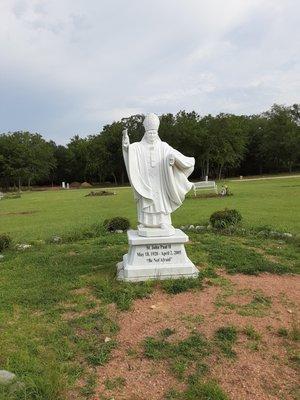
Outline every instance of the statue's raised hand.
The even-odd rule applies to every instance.
[[[124,129],[122,133],[123,135],[122,140],[122,144],[124,148],[128,148],[128,147],[130,143],[128,134],[128,130],[126,129]]]

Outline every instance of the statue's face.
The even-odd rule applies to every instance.
[[[147,130],[146,133],[148,139],[153,142],[154,141],[155,141],[158,136],[158,131],[156,130]]]

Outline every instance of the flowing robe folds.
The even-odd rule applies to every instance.
[[[152,143],[146,140],[145,135],[141,142],[132,143],[127,148],[123,148],[123,154],[128,175],[131,184],[134,190],[134,195],[137,203],[138,215],[138,220],[142,225],[150,227],[157,227],[163,224],[171,224],[170,214],[178,208],[182,203],[187,192],[191,189],[192,185],[188,180],[189,175],[193,172],[195,161],[193,157],[186,157],[166,143],[161,141],[159,137]],[[170,158],[173,157],[175,161],[174,165],[170,165]]]

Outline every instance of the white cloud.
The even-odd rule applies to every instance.
[[[2,96],[0,102],[0,131],[20,129],[37,130],[56,140],[62,142],[75,133],[86,134],[98,131],[103,124],[130,114],[152,111],[159,112],[176,112],[180,109],[194,109],[201,113],[217,113],[223,111],[250,113],[262,111],[275,102],[291,103],[299,100],[300,85],[299,78],[299,28],[298,19],[300,5],[297,0],[201,0],[88,0],[51,0],[0,0],[0,84]]]

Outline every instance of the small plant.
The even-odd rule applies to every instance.
[[[6,234],[0,234],[0,252],[1,252],[6,249],[10,248],[11,244],[12,244],[12,240],[10,236]]]
[[[243,330],[243,332],[248,338],[253,340],[258,341],[261,339],[261,335],[256,331],[252,325],[247,325]]]
[[[164,338],[166,338],[174,334],[175,332],[175,330],[170,328],[167,328],[165,329],[160,332],[160,335]]]
[[[183,393],[173,389],[169,390],[165,397],[166,400],[225,400],[229,400],[229,398],[215,381],[211,380],[204,382],[201,380],[197,379],[191,382],[190,382],[187,388]]]
[[[226,210],[222,210],[214,212],[210,217],[210,222],[213,227],[214,228],[219,230],[227,228],[231,226],[234,226],[238,224],[242,219],[240,212],[234,209],[224,209]]]
[[[229,400],[229,398],[223,391],[219,385],[214,381],[209,381],[205,382],[199,381],[198,382],[194,384],[189,386],[185,394],[184,400],[185,399],[196,400]]]
[[[215,331],[215,338],[218,345],[222,352],[228,357],[235,357],[236,355],[235,351],[232,349],[232,345],[236,342],[237,338],[237,330],[235,327],[231,326],[226,326],[228,327],[221,327]]]
[[[226,326],[228,327],[220,327],[215,333],[215,337],[219,340],[223,341],[227,341],[233,343],[236,341],[237,337],[237,330],[235,327],[231,326]]]
[[[95,391],[96,382],[96,378],[95,375],[92,374],[87,377],[85,384],[81,389],[80,391],[82,395],[89,397],[93,395],[94,395]]]
[[[287,338],[289,335],[289,333],[287,329],[282,327],[280,328],[279,328],[277,332],[278,336]]]
[[[121,377],[114,377],[116,378],[106,379],[105,381],[105,385],[106,389],[111,390],[121,388],[125,386],[126,382],[125,378]]]
[[[111,219],[106,219],[103,223],[104,226],[106,230],[110,232],[114,232],[119,230],[126,231],[130,228],[130,223],[128,219],[127,218],[119,217],[115,217]]]
[[[162,287],[164,291],[170,294],[176,294],[187,291],[190,289],[197,288],[202,288],[202,282],[200,279],[196,278],[186,278],[182,277],[177,279],[167,280],[162,281]]]
[[[96,296],[108,304],[111,303],[115,303],[117,307],[121,310],[128,310],[135,299],[139,299],[147,297],[151,294],[152,290],[152,282],[132,283],[120,283],[110,279],[98,279],[94,284],[94,289]]]

